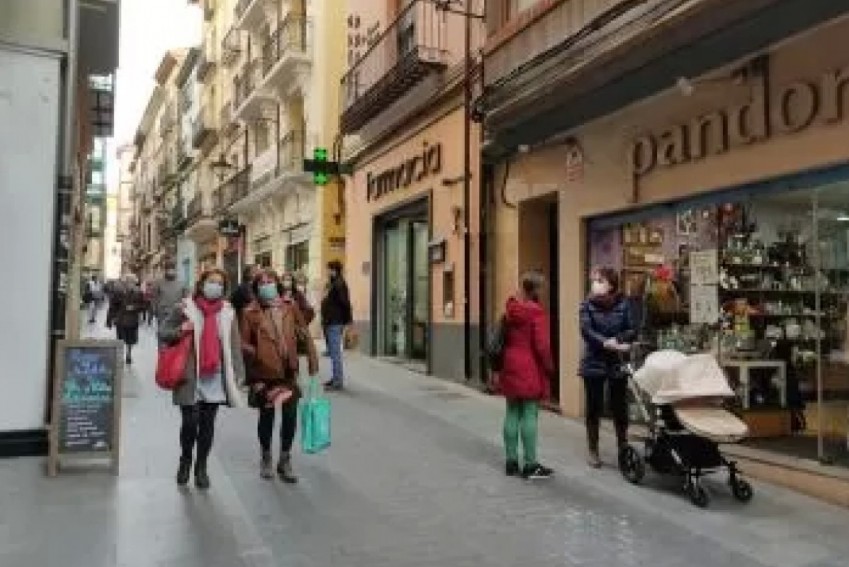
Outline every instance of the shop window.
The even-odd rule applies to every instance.
[[[442,300],[444,317],[448,318],[453,318],[455,315],[455,276],[453,266],[449,267],[446,267],[443,273],[443,296]]]
[[[286,251],[286,269],[290,272],[306,271],[309,263],[309,241],[305,241],[287,246]]]
[[[801,457],[849,465],[849,198],[849,182],[832,186],[784,192],[773,191],[767,196],[740,196],[727,202],[699,208],[682,205],[672,212],[606,227],[590,227],[590,266],[611,266],[621,273],[622,286],[639,328],[640,340],[654,349],[673,349],[688,353],[709,352],[716,356],[737,395],[730,407],[750,426],[749,445]]]

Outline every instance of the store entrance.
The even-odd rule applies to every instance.
[[[428,259],[429,225],[426,214],[418,214],[384,221],[379,225],[380,235],[380,274],[378,306],[378,336],[379,354],[388,357],[423,362],[427,361],[429,336],[429,295],[430,279]]]
[[[540,270],[546,278],[546,284],[541,301],[549,314],[551,343],[555,362],[555,368],[559,370],[559,314],[560,310],[559,293],[559,235],[558,204],[555,197],[534,200],[523,203],[520,207],[520,234],[519,267],[520,274],[530,270]],[[553,380],[551,385],[553,402],[559,400],[560,380]]]

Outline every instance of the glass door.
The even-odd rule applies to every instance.
[[[410,357],[419,360],[426,360],[428,348],[429,310],[429,260],[428,256],[429,234],[429,227],[427,222],[422,220],[415,220],[410,225],[410,235],[412,264],[411,277],[412,281],[411,322],[411,348]]]
[[[385,226],[383,233],[383,259],[382,275],[383,275],[381,304],[382,308],[382,355],[397,357],[405,356],[408,349],[408,315],[408,300],[410,295],[408,287],[408,264],[407,227],[403,221],[395,221]]]

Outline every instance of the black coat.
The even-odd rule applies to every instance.
[[[344,280],[340,277],[331,281],[329,288],[326,295],[321,304],[321,321],[323,326],[336,325],[348,325],[352,323],[352,309],[348,287]]]
[[[584,377],[600,377],[611,376],[618,364],[620,359],[617,353],[604,348],[603,343],[609,339],[614,338],[622,342],[634,341],[636,334],[636,329],[632,317],[631,308],[626,299],[621,298],[608,308],[590,300],[584,301],[580,307],[580,327],[585,346],[579,370],[579,374]]]

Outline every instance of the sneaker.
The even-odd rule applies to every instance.
[[[283,482],[290,484],[295,484],[298,480],[293,470],[291,462],[291,456],[287,453],[282,453],[277,468],[278,475]]]
[[[522,474],[523,478],[527,480],[539,480],[551,478],[554,474],[552,470],[538,463],[533,465],[526,465]]]
[[[181,458],[179,464],[176,480],[177,484],[182,487],[187,485],[189,481],[192,461],[191,458]]]
[[[587,462],[590,467],[597,469],[602,467],[602,461],[597,451],[591,451],[588,456]]]
[[[507,460],[505,468],[505,472],[508,477],[519,477],[521,472],[518,461]]]
[[[263,452],[261,459],[260,474],[261,478],[268,480],[272,479],[274,475],[273,470],[272,457],[270,452]]]

